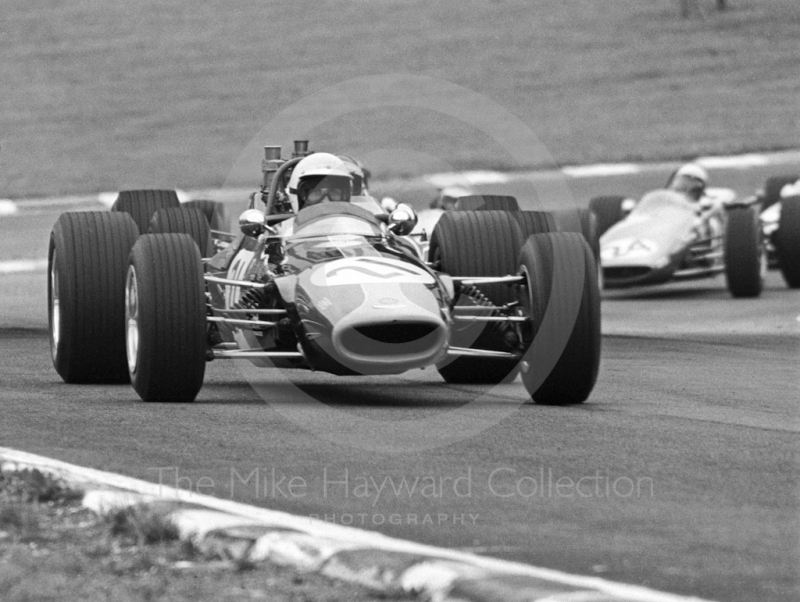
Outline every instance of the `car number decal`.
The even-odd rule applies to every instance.
[[[609,260],[624,257],[628,259],[647,257],[651,256],[658,251],[658,246],[655,242],[644,239],[634,239],[628,238],[612,242],[604,246],[601,253],[601,258]]]
[[[344,285],[414,283],[431,284],[435,282],[433,277],[423,269],[408,263],[380,257],[350,257],[321,265],[311,274],[311,283],[317,286],[340,286]]]

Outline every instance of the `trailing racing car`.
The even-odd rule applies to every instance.
[[[207,217],[215,207],[181,207],[173,190],[123,191],[110,212],[64,213],[50,235],[48,280],[51,351],[55,369],[67,383],[129,381],[145,401],[192,401],[201,389],[207,361],[225,358],[249,360],[258,366],[325,371],[336,375],[393,374],[431,365],[450,383],[501,383],[519,375],[533,402],[551,404],[579,403],[587,399],[595,383],[600,363],[600,304],[593,253],[579,233],[555,232],[553,217],[545,213],[513,211],[458,211],[442,216],[431,235],[426,252],[408,236],[417,220],[412,208],[401,204],[388,214],[369,194],[363,167],[350,157],[308,152],[307,142],[297,141],[292,159],[282,160],[280,147],[265,147],[262,184],[240,217],[238,235],[210,228]]]
[[[710,277],[725,273],[728,288],[734,297],[755,297],[760,295],[768,262],[779,265],[790,287],[800,286],[800,223],[797,213],[800,209],[800,196],[773,200],[774,208],[762,211],[767,199],[764,193],[740,200],[732,189],[720,188],[705,188],[695,200],[681,191],[670,189],[669,183],[667,188],[646,193],[639,201],[623,197],[597,197],[590,202],[590,209],[596,214],[600,230],[600,258],[604,287],[620,288]],[[778,181],[769,181],[766,189],[774,195]]]

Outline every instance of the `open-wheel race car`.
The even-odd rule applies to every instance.
[[[590,209],[596,214],[600,236],[600,258],[604,287],[621,288],[711,277],[724,273],[729,291],[735,297],[755,297],[761,295],[764,275],[769,265],[780,267],[789,287],[800,286],[800,196],[780,196],[780,189],[791,178],[769,179],[764,190],[751,197],[739,199],[733,190],[724,188],[706,188],[700,200],[693,200],[680,192],[668,188],[647,193],[639,200],[618,196],[597,197],[591,200]]]
[[[247,359],[258,366],[317,370],[339,375],[394,374],[433,365],[448,383],[493,383],[510,382],[518,373],[533,402],[549,404],[580,403],[588,398],[597,378],[600,359],[600,304],[594,254],[580,233],[557,232],[552,215],[542,212],[485,210],[451,212],[441,217],[424,250],[409,235],[417,219],[412,208],[401,204],[388,214],[368,193],[363,168],[349,157],[310,152],[301,140],[290,160],[280,159],[280,147],[265,147],[262,185],[239,218],[239,234],[209,228],[209,218],[219,213],[219,206],[179,204],[174,191],[123,191],[111,211],[64,213],[55,224],[50,239],[48,281],[52,362],[66,383],[130,382],[145,401],[192,401],[202,386],[207,361],[220,358]],[[320,173],[341,174],[342,165],[349,173],[346,195],[327,189],[325,176],[318,176],[315,189],[303,191],[303,175],[312,163]],[[311,205],[310,200],[324,194],[329,201]]]

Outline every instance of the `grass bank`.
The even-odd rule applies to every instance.
[[[321,0],[317,2],[148,0],[131,3],[84,0],[4,0],[0,32],[0,196],[27,196],[148,186],[215,187],[225,181],[235,160],[250,141],[274,141],[262,128],[281,111],[314,93],[339,116],[305,132],[319,111],[312,105],[294,115],[293,133],[310,136],[318,148],[337,148],[368,157],[377,175],[391,176],[443,169],[529,167],[553,161],[559,164],[690,157],[700,154],[800,147],[800,44],[800,4],[795,0],[732,0],[726,13],[712,11],[712,0],[701,0],[705,16],[682,21],[676,0],[539,1],[521,0]],[[442,94],[425,86],[390,87],[388,104],[347,114],[356,104],[345,95],[320,92],[353,77],[370,76],[390,78],[395,74],[414,74],[450,82],[508,111],[539,139],[544,150],[516,160],[507,154],[505,135],[481,132],[477,120],[504,121],[500,112],[476,110],[466,120],[411,106],[422,101],[459,105],[469,94]],[[236,175],[241,184],[256,184],[258,173]]]

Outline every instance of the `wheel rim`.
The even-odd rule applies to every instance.
[[[138,365],[138,354],[140,337],[139,326],[138,288],[137,284],[135,268],[130,266],[127,274],[125,292],[126,347],[127,361],[130,374],[135,373]]]
[[[60,300],[59,281],[57,267],[57,256],[54,248],[51,259],[50,276],[50,305],[51,317],[50,321],[51,341],[51,354],[54,362],[57,360],[58,348],[60,341]]]

